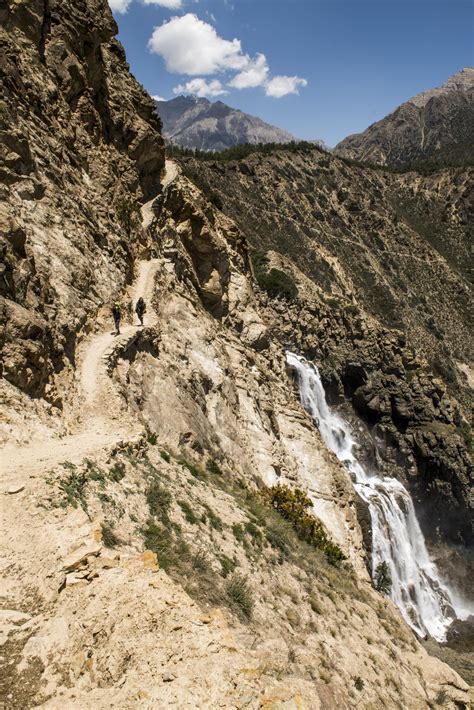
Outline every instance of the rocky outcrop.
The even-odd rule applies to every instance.
[[[167,253],[171,252],[178,269],[179,278],[194,287],[205,308],[217,318],[221,319],[229,314],[229,303],[232,277],[236,277],[238,273],[249,274],[249,264],[246,244],[233,223],[222,215],[217,222],[216,212],[192,183],[182,178],[177,182],[173,183],[163,196],[155,201],[153,209],[159,220],[151,227],[157,229],[167,243],[165,248]],[[230,307],[235,311],[235,302]]]
[[[362,133],[348,136],[335,147],[334,152],[343,157],[359,161],[398,168],[418,162],[431,161],[438,165],[449,164],[469,164],[474,157],[472,146],[474,142],[474,68],[468,67],[449,78],[441,87],[421,93],[404,103],[391,114],[369,127]]]
[[[0,685],[12,707],[30,707],[40,703],[46,707],[105,708],[114,703],[125,708],[149,704],[161,708],[192,703],[197,708],[220,706],[226,708],[259,703],[322,710],[334,707],[350,708],[359,701],[376,706],[401,703],[410,710],[436,703],[439,696],[446,708],[468,708],[467,686],[452,670],[427,654],[404,624],[393,605],[361,582],[348,570],[332,567],[315,551],[299,546],[284,527],[276,528],[271,510],[263,507],[256,492],[249,489],[232,464],[222,459],[197,465],[189,450],[178,457],[142,440],[116,451],[104,451],[77,468],[59,466],[50,473],[48,482],[39,479],[9,501],[8,520],[28,514],[30,525],[15,534],[13,524],[3,539],[6,558],[15,560],[15,578],[28,588],[13,585],[2,618],[2,639],[9,661]],[[81,480],[81,488],[64,490],[66,483]],[[67,495],[78,507],[63,507]]]
[[[163,134],[166,140],[173,144],[183,147],[209,151],[220,151],[239,144],[278,143],[289,143],[296,138],[286,131],[268,124],[260,119],[228,106],[221,101],[211,102],[207,99],[188,96],[179,96],[168,101],[156,101],[156,107],[163,121]]]

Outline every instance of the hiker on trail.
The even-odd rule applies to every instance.
[[[133,300],[130,300],[127,304],[127,321],[133,324]]]
[[[139,320],[141,325],[143,326],[143,320],[144,314],[146,311],[146,305],[144,300],[141,296],[136,303],[136,307],[135,309]]]
[[[116,330],[116,334],[120,336],[120,324],[122,312],[122,308],[120,303],[119,302],[115,302],[112,308],[112,313]]]

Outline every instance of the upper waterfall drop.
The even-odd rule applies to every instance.
[[[301,403],[313,419],[324,441],[351,473],[356,491],[368,505],[371,517],[373,541],[372,550],[372,570],[373,574],[379,563],[385,561],[389,567],[392,580],[391,597],[399,608],[405,621],[421,636],[430,635],[439,641],[444,641],[447,629],[456,616],[465,617],[461,610],[456,615],[455,606],[450,590],[441,580],[436,566],[430,559],[415,512],[411,496],[401,482],[393,478],[381,477],[364,469],[353,452],[355,441],[348,423],[328,406],[317,367],[291,352],[286,352],[287,362],[297,373]]]

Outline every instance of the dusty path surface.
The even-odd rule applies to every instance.
[[[73,425],[71,433],[61,438],[49,438],[21,447],[8,444],[0,451],[0,492],[5,492],[19,485],[64,461],[78,462],[95,451],[138,436],[142,430],[137,423],[130,421],[123,409],[123,404],[115,391],[107,370],[109,360],[115,349],[123,349],[132,342],[141,329],[137,317],[133,314],[134,323],[123,325],[119,336],[109,330],[96,334],[86,341],[79,357],[78,374],[82,404],[80,422]],[[138,261],[136,278],[124,298],[135,303],[141,295],[147,304],[147,310],[144,321],[145,327],[153,326],[157,319],[151,305],[156,272],[163,260],[157,259]],[[162,189],[166,188],[179,174],[175,162],[167,160]],[[142,208],[142,223],[145,228],[149,226],[148,215],[155,197]]]
[[[133,317],[136,324],[128,325],[122,325],[118,336],[113,332],[106,332],[92,338],[88,344],[82,359],[80,370],[81,391],[87,408],[96,412],[104,407],[104,395],[108,405],[110,405],[110,399],[114,396],[110,389],[110,381],[106,372],[106,365],[115,348],[124,348],[138,334],[140,327],[135,313]],[[161,258],[138,262],[138,273],[133,285],[129,294],[130,299],[134,305],[141,295],[147,304],[147,310],[144,321],[146,326],[153,326],[156,321],[156,316],[150,306],[153,294],[154,278],[157,270],[161,262]],[[107,411],[110,416],[110,407]]]
[[[129,421],[107,373],[107,363],[116,348],[125,348],[136,336],[141,328],[137,321],[137,325],[126,325],[122,327],[120,336],[116,336],[114,332],[107,331],[93,336],[85,345],[79,365],[81,396],[84,404],[81,413],[81,422],[71,434],[60,439],[53,438],[20,447],[7,445],[1,452],[0,470],[2,475],[2,491],[64,461],[78,462],[94,451],[111,445],[126,438],[132,438],[140,433],[140,427]],[[138,274],[130,292],[134,304],[141,295],[149,306],[145,316],[145,326],[152,326],[156,321],[156,316],[150,307],[156,271],[162,260],[155,259],[138,262]]]

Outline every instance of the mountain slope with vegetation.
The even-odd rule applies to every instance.
[[[391,114],[369,127],[362,133],[348,136],[335,147],[334,152],[340,156],[356,160],[360,162],[378,164],[396,168],[427,163],[440,167],[444,165],[468,165],[474,162],[474,68],[468,67],[453,75],[439,88],[424,92],[414,97],[400,106]]]
[[[452,539],[470,540],[469,467],[469,405],[472,392],[469,380],[472,357],[471,291],[468,272],[470,235],[470,189],[473,171],[456,168],[425,177],[412,173],[397,175],[351,165],[315,149],[261,156],[257,153],[239,161],[197,161],[188,157],[182,161],[184,172],[237,224],[253,248],[254,269],[263,289],[271,295],[279,294],[291,303],[275,315],[275,327],[283,342],[290,342],[324,364],[329,380],[350,398],[384,442],[387,467],[398,471],[414,489],[427,532],[434,540],[440,527]],[[307,309],[296,275],[300,272],[319,289],[319,304]],[[419,373],[420,363],[415,354],[425,359],[426,374]],[[444,399],[445,385],[459,404]],[[419,397],[423,391],[428,398],[426,410]]]

